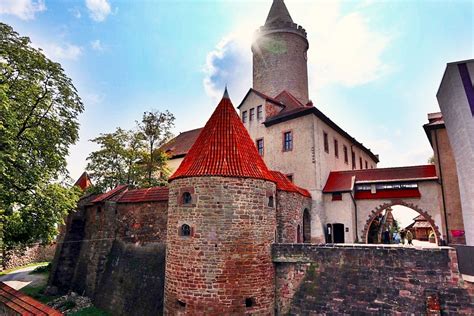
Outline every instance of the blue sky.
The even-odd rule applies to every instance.
[[[143,112],[152,109],[169,110],[177,116],[175,133],[203,126],[215,107],[226,82],[234,105],[238,105],[251,84],[251,43],[254,30],[265,21],[271,1],[211,1],[191,0],[173,1],[55,0],[0,0],[0,21],[12,25],[16,31],[31,38],[35,46],[42,48],[48,57],[61,63],[82,97],[86,110],[80,117],[80,142],[71,149],[68,165],[72,178],[77,178],[85,168],[87,155],[95,148],[88,140],[102,133],[111,132],[117,127],[132,128]],[[287,5],[294,21],[307,29],[310,43],[309,53],[310,97],[316,106],[352,135],[380,155],[382,167],[425,163],[431,154],[431,148],[422,128],[428,112],[439,111],[435,95],[447,62],[474,58],[474,1],[309,1],[287,0]]]

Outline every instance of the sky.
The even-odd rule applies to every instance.
[[[9,24],[22,35],[30,37],[34,46],[42,49],[49,58],[60,63],[73,82],[84,103],[85,111],[80,117],[80,141],[69,150],[68,169],[72,178],[78,178],[85,168],[87,155],[97,148],[89,140],[103,133],[113,132],[116,127],[133,128],[144,112],[149,110],[170,111],[176,116],[174,134],[203,126],[216,106],[227,83],[232,102],[237,106],[251,86],[251,44],[255,30],[264,23],[272,0],[169,0],[165,1],[65,0],[0,0],[0,21]],[[427,121],[427,113],[440,111],[435,97],[447,62],[474,58],[474,2],[466,0],[444,1],[389,1],[285,0],[294,21],[307,29],[309,43],[308,60],[310,97],[315,106],[380,157],[379,167],[425,164],[433,153],[422,127]]]

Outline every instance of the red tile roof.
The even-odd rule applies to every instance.
[[[297,186],[292,182],[283,174],[281,172],[275,171],[270,171],[276,182],[277,191],[278,190],[290,192],[295,192],[300,194],[306,197],[311,197],[310,192],[305,189],[303,189]]]
[[[83,172],[83,173],[78,179],[74,185],[77,186],[79,186],[83,191],[85,190],[92,185],[92,183],[89,176],[87,172]]]
[[[159,186],[155,187],[141,189],[129,190],[122,195],[118,201],[120,203],[132,203],[151,202],[168,201],[169,191],[168,187]]]
[[[170,182],[176,178],[202,176],[222,176],[252,178],[263,179],[275,182],[261,157],[259,156],[255,145],[241,121],[230,100],[225,94],[221,101],[201,132],[198,138],[182,162],[177,170],[170,178]]]
[[[179,135],[169,141],[160,148],[163,152],[167,153],[171,158],[176,158],[185,156],[195,142],[201,132],[202,128],[198,128],[180,133]]]
[[[436,169],[434,165],[422,165],[420,166],[397,167],[393,168],[381,168],[360,170],[340,171],[335,171],[331,172],[323,190],[324,193],[339,192],[349,191],[352,190],[352,177],[355,177],[355,183],[366,182],[372,183],[383,182],[408,181],[411,180],[430,180],[437,179]]]
[[[105,193],[100,195],[90,202],[93,203],[101,202],[103,201],[111,198],[116,195],[120,193],[124,190],[127,189],[128,185],[120,185],[115,188]]]
[[[6,284],[0,281],[0,303],[6,307],[6,312],[12,311],[16,314],[21,315],[34,315],[55,316],[59,316],[64,314],[32,298],[12,288]]]

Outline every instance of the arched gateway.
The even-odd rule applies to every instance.
[[[437,244],[440,245],[441,235],[439,228],[436,224],[433,219],[428,212],[425,211],[418,207],[417,205],[399,200],[401,201],[395,201],[381,204],[373,210],[371,211],[363,229],[361,238],[363,242],[368,243],[369,234],[369,230],[371,225],[375,218],[376,218],[385,210],[390,207],[398,205],[404,206],[414,210],[424,217],[431,226],[435,234]]]

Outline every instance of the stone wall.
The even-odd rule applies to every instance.
[[[311,209],[311,198],[307,198],[297,193],[277,190],[277,208],[276,212],[277,220],[277,241],[283,243],[295,243],[304,241],[304,231],[305,225],[311,223],[303,223],[303,218],[304,210],[307,209],[309,213]],[[299,231],[297,230],[299,225]],[[298,236],[298,231],[299,233],[299,239]]]
[[[39,262],[44,262],[53,260],[56,247],[56,243],[49,245],[34,245],[30,247],[24,248],[20,248],[9,251],[5,256],[3,264],[3,269],[10,269],[23,266],[29,264]]]
[[[429,308],[436,309],[438,303],[442,313],[451,314],[470,315],[474,314],[474,285],[462,281],[458,269],[455,249],[447,247],[424,249],[390,246],[323,246],[303,244],[275,244],[272,249],[274,261],[276,265],[276,280],[277,306],[279,315],[289,313],[298,315],[327,313],[346,314],[353,313],[375,314],[412,313],[416,315],[425,314]]]
[[[274,312],[274,268],[271,259],[271,245],[275,240],[276,223],[275,206],[268,206],[269,197],[275,197],[275,183],[263,180],[212,176],[175,179],[170,183],[166,264],[165,305],[165,314],[174,315],[180,314],[197,315],[241,315],[246,314],[267,315]],[[187,204],[182,201],[185,192],[191,193],[191,202]],[[189,225],[189,234],[183,234],[182,225]]]

